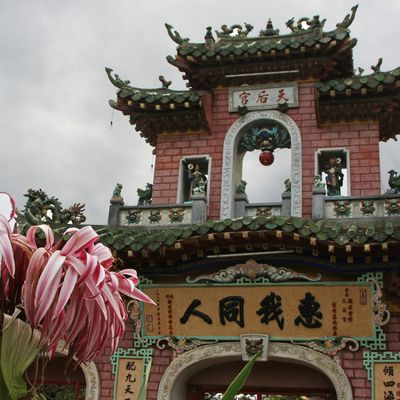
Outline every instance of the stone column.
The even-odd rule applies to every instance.
[[[317,219],[324,218],[325,216],[325,198],[326,194],[324,185],[314,185],[313,188],[312,209],[312,217],[313,219]]]
[[[194,193],[191,198],[192,202],[192,224],[202,224],[206,222],[207,218],[207,197],[205,193]]]
[[[281,215],[284,216],[290,216],[291,214],[291,191],[286,191],[282,193],[282,202]]]
[[[245,210],[246,206],[248,203],[248,198],[246,193],[237,193],[235,196],[235,201],[234,218],[241,218],[245,216]]]
[[[121,207],[124,206],[124,199],[119,195],[113,195],[113,196],[110,201],[109,215],[108,218],[108,225],[113,226],[118,226],[119,224],[119,215]]]

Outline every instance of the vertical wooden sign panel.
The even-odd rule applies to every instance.
[[[400,400],[400,362],[381,361],[374,363],[374,399],[377,400],[381,399],[384,400]]]
[[[144,361],[142,358],[124,357],[119,357],[118,362],[116,380],[115,400],[137,400],[140,389],[143,382],[144,376]]]

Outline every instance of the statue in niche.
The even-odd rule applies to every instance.
[[[329,160],[328,166],[326,168],[324,172],[327,174],[325,179],[326,183],[327,192],[328,196],[340,196],[341,192],[341,188],[343,184],[343,180],[344,176],[342,170],[341,159],[334,156],[332,156]]]
[[[188,176],[190,183],[190,197],[194,194],[204,193],[204,195],[207,191],[207,179],[206,175],[201,172],[199,164],[196,164],[194,167],[193,164],[189,164],[188,167]]]

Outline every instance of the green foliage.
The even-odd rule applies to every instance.
[[[261,351],[259,351],[248,361],[244,367],[235,378],[229,386],[227,390],[223,395],[222,400],[234,400],[236,396],[242,388],[245,382],[250,374],[257,359],[261,355]]]
[[[41,350],[40,340],[40,336],[38,332],[33,330],[24,322],[18,319],[14,319],[10,316],[4,315],[3,329],[1,341],[0,369],[2,378],[0,380],[0,391],[3,391],[1,399],[8,400],[17,400],[25,396],[28,392],[26,383],[24,377],[25,372],[35,359]]]

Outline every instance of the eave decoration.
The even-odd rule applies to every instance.
[[[258,264],[254,259],[250,259],[243,264],[240,264],[220,270],[215,273],[207,275],[201,275],[195,278],[187,277],[186,282],[189,283],[198,283],[202,282],[211,283],[232,283],[237,282],[239,278],[244,278],[253,281],[262,279],[267,282],[283,282],[291,280],[301,280],[313,282],[318,282],[321,278],[321,274],[311,275],[300,273],[288,268],[282,267],[277,267],[266,264]]]

